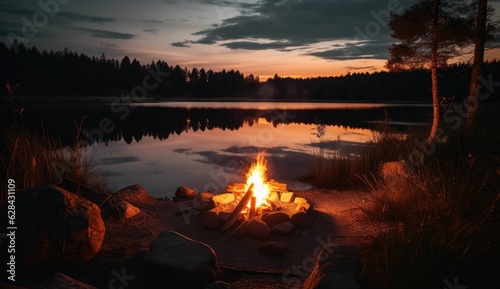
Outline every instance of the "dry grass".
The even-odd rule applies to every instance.
[[[372,140],[365,144],[363,152],[359,155],[343,155],[329,148],[324,140],[326,129],[325,125],[317,124],[317,126],[312,134],[318,138],[318,143],[313,145],[313,158],[310,164],[310,169],[308,174],[301,179],[318,187],[338,189],[349,189],[363,187],[367,187],[366,180],[375,180],[379,178],[379,168],[380,164],[387,161],[396,160],[401,149],[408,147],[407,143],[408,141],[404,135],[396,131],[386,124],[379,125],[373,132]],[[338,143],[342,142],[339,138]]]
[[[374,280],[383,288],[443,288],[445,279],[452,280],[457,276],[469,288],[479,288],[494,279],[496,270],[500,270],[500,251],[496,244],[500,243],[500,221],[498,207],[500,177],[497,171],[496,154],[470,140],[465,140],[459,136],[451,136],[446,144],[438,146],[435,152],[425,160],[424,164],[416,168],[408,178],[396,186],[379,181],[370,183],[372,190],[372,206],[364,211],[379,232],[363,250],[365,266],[365,274]]]
[[[73,147],[64,147],[59,141],[52,139],[45,134],[39,135],[31,131],[24,125],[20,123],[16,123],[11,125],[3,125],[2,132],[0,141],[4,149],[1,153],[0,162],[0,167],[6,173],[1,175],[2,183],[7,183],[8,178],[15,180],[17,190],[22,191],[39,186],[55,184],[63,182],[65,178],[70,178],[94,189],[102,192],[106,192],[106,183],[93,164],[92,157],[87,155],[82,137],[80,131],[75,136]],[[6,199],[6,191],[2,189],[2,204]]]

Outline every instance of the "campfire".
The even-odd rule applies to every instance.
[[[281,183],[268,178],[267,171],[268,171],[267,162],[261,152],[252,163],[247,173],[245,182],[227,184],[226,191],[215,195],[205,192],[197,194],[193,201],[193,206],[202,213],[202,223],[207,229],[222,228],[222,232],[229,232],[230,236],[236,237],[249,236],[262,239],[268,238],[271,233],[279,235],[288,235],[297,228],[306,229],[312,227],[312,219],[310,214],[312,210],[311,206],[305,198],[297,197],[294,192],[288,191],[286,183]]]
[[[248,173],[245,188],[246,192],[251,189],[253,193],[251,203],[249,203],[247,207],[251,207],[251,205],[254,201],[253,199],[255,198],[255,207],[259,207],[262,205],[268,205],[267,200],[270,194],[269,186],[267,183],[267,177],[266,173],[267,169],[267,162],[264,158],[263,153],[259,153],[257,156],[255,161],[252,165]]]
[[[267,163],[263,153],[259,153],[254,161],[251,165],[247,174],[246,183],[232,183],[227,185],[227,192],[234,195],[236,206],[231,212],[223,227],[223,231],[229,229],[239,217],[243,216],[245,220],[250,220],[256,217],[275,211],[283,211],[282,205],[285,203],[296,205],[297,210],[305,206],[309,209],[309,205],[303,198],[297,198],[297,203],[295,203],[295,197],[294,193],[287,190],[287,184],[277,182],[273,180],[268,180],[267,173]]]

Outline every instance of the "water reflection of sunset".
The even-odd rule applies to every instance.
[[[182,185],[190,186],[198,190],[220,192],[228,182],[242,182],[245,176],[244,168],[253,158],[256,152],[265,150],[272,172],[272,178],[282,181],[286,181],[293,185],[295,179],[306,172],[308,160],[312,152],[311,144],[318,141],[311,133],[315,126],[295,123],[275,125],[263,118],[257,118],[257,122],[252,125],[245,123],[239,130],[225,130],[217,129],[194,132],[190,130],[180,135],[173,134],[166,140],[162,141],[153,137],[146,137],[129,145],[122,142],[94,145],[95,161],[108,164],[101,167],[108,176],[116,189],[135,183],[142,183],[154,196],[170,196],[175,192],[175,188]],[[350,129],[331,125],[327,127],[326,141],[342,140],[348,142],[365,142],[371,138],[370,129]]]

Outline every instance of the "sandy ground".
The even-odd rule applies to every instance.
[[[112,218],[105,221],[107,229],[104,245],[94,261],[97,264],[105,264],[108,269],[120,266],[139,252],[148,249],[150,243],[164,230],[174,230],[188,237],[205,243],[212,247],[217,255],[219,264],[225,274],[225,281],[230,283],[232,288],[293,288],[301,285],[310,273],[315,255],[324,244],[331,242],[352,245],[362,243],[370,234],[370,227],[365,223],[361,207],[369,203],[369,193],[365,191],[342,191],[310,190],[310,191],[295,192],[297,196],[305,198],[313,205],[312,215],[314,222],[313,228],[305,230],[297,230],[288,236],[272,236],[267,240],[259,240],[248,237],[237,239],[221,233],[220,229],[205,229],[201,222],[201,216],[191,212],[181,215],[174,212],[190,207],[191,201],[175,202],[149,198],[148,199],[129,201],[141,209],[141,213],[128,220],[119,220]],[[281,241],[291,249],[284,257],[273,257],[259,254],[259,248],[264,244],[271,241]],[[112,278],[109,271],[101,274],[100,279]]]
[[[40,288],[41,282],[53,275],[53,270],[99,288],[125,288],[129,289],[142,288],[144,283],[151,281],[144,278],[144,269],[142,263],[138,261],[159,233],[166,230],[172,230],[198,241],[203,242],[213,248],[217,255],[217,261],[222,270],[222,281],[228,282],[233,289],[250,289],[261,288],[266,289],[301,288],[315,265],[315,258],[324,244],[331,243],[357,245],[367,240],[373,233],[372,227],[367,222],[362,211],[363,207],[370,204],[370,192],[364,191],[307,190],[294,193],[298,196],[307,199],[313,208],[310,213],[314,223],[312,228],[304,230],[298,229],[287,236],[272,236],[266,240],[260,240],[249,237],[238,239],[221,233],[221,229],[208,229],[203,226],[201,217],[194,209],[184,214],[178,214],[179,210],[191,207],[192,201],[172,201],[155,199],[145,194],[126,199],[141,210],[139,214],[129,219],[120,219],[116,217],[107,217],[109,212],[104,205],[102,211],[106,228],[105,240],[101,249],[95,258],[89,261],[71,265],[67,264],[60,268],[50,268],[40,270],[30,277],[28,283],[18,284],[30,288]],[[264,243],[278,241],[287,245],[290,249],[285,256],[278,257],[259,254],[259,249]],[[123,275],[131,277],[125,281],[127,285],[122,287],[116,281]],[[159,276],[157,282],[168,287],[169,281]]]

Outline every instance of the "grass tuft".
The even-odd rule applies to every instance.
[[[500,241],[500,216],[498,208],[500,177],[498,170],[497,154],[476,141],[485,141],[481,138],[471,139],[449,132],[446,144],[438,145],[432,155],[428,156],[423,164],[415,168],[411,175],[396,186],[379,181],[369,183],[372,189],[371,206],[364,208],[366,215],[373,223],[377,233],[367,245],[362,249],[365,263],[365,275],[374,280],[383,288],[444,288],[446,279],[453,281],[456,276],[462,284],[474,288],[481,288],[496,278],[496,273],[500,268],[500,250],[497,245]],[[487,147],[492,143],[486,141]]]
[[[6,173],[1,176],[1,182],[6,184],[9,179],[15,180],[17,190],[22,191],[39,186],[57,184],[62,183],[67,178],[71,179],[87,186],[97,191],[106,192],[107,189],[105,180],[93,163],[92,157],[87,155],[80,128],[75,136],[73,147],[64,147],[60,142],[47,136],[46,134],[38,135],[29,130],[23,123],[16,123],[9,125],[5,125],[1,128],[2,132],[0,138],[1,147],[4,148],[0,153],[0,168]],[[3,205],[6,200],[7,192],[3,187],[1,199]]]

